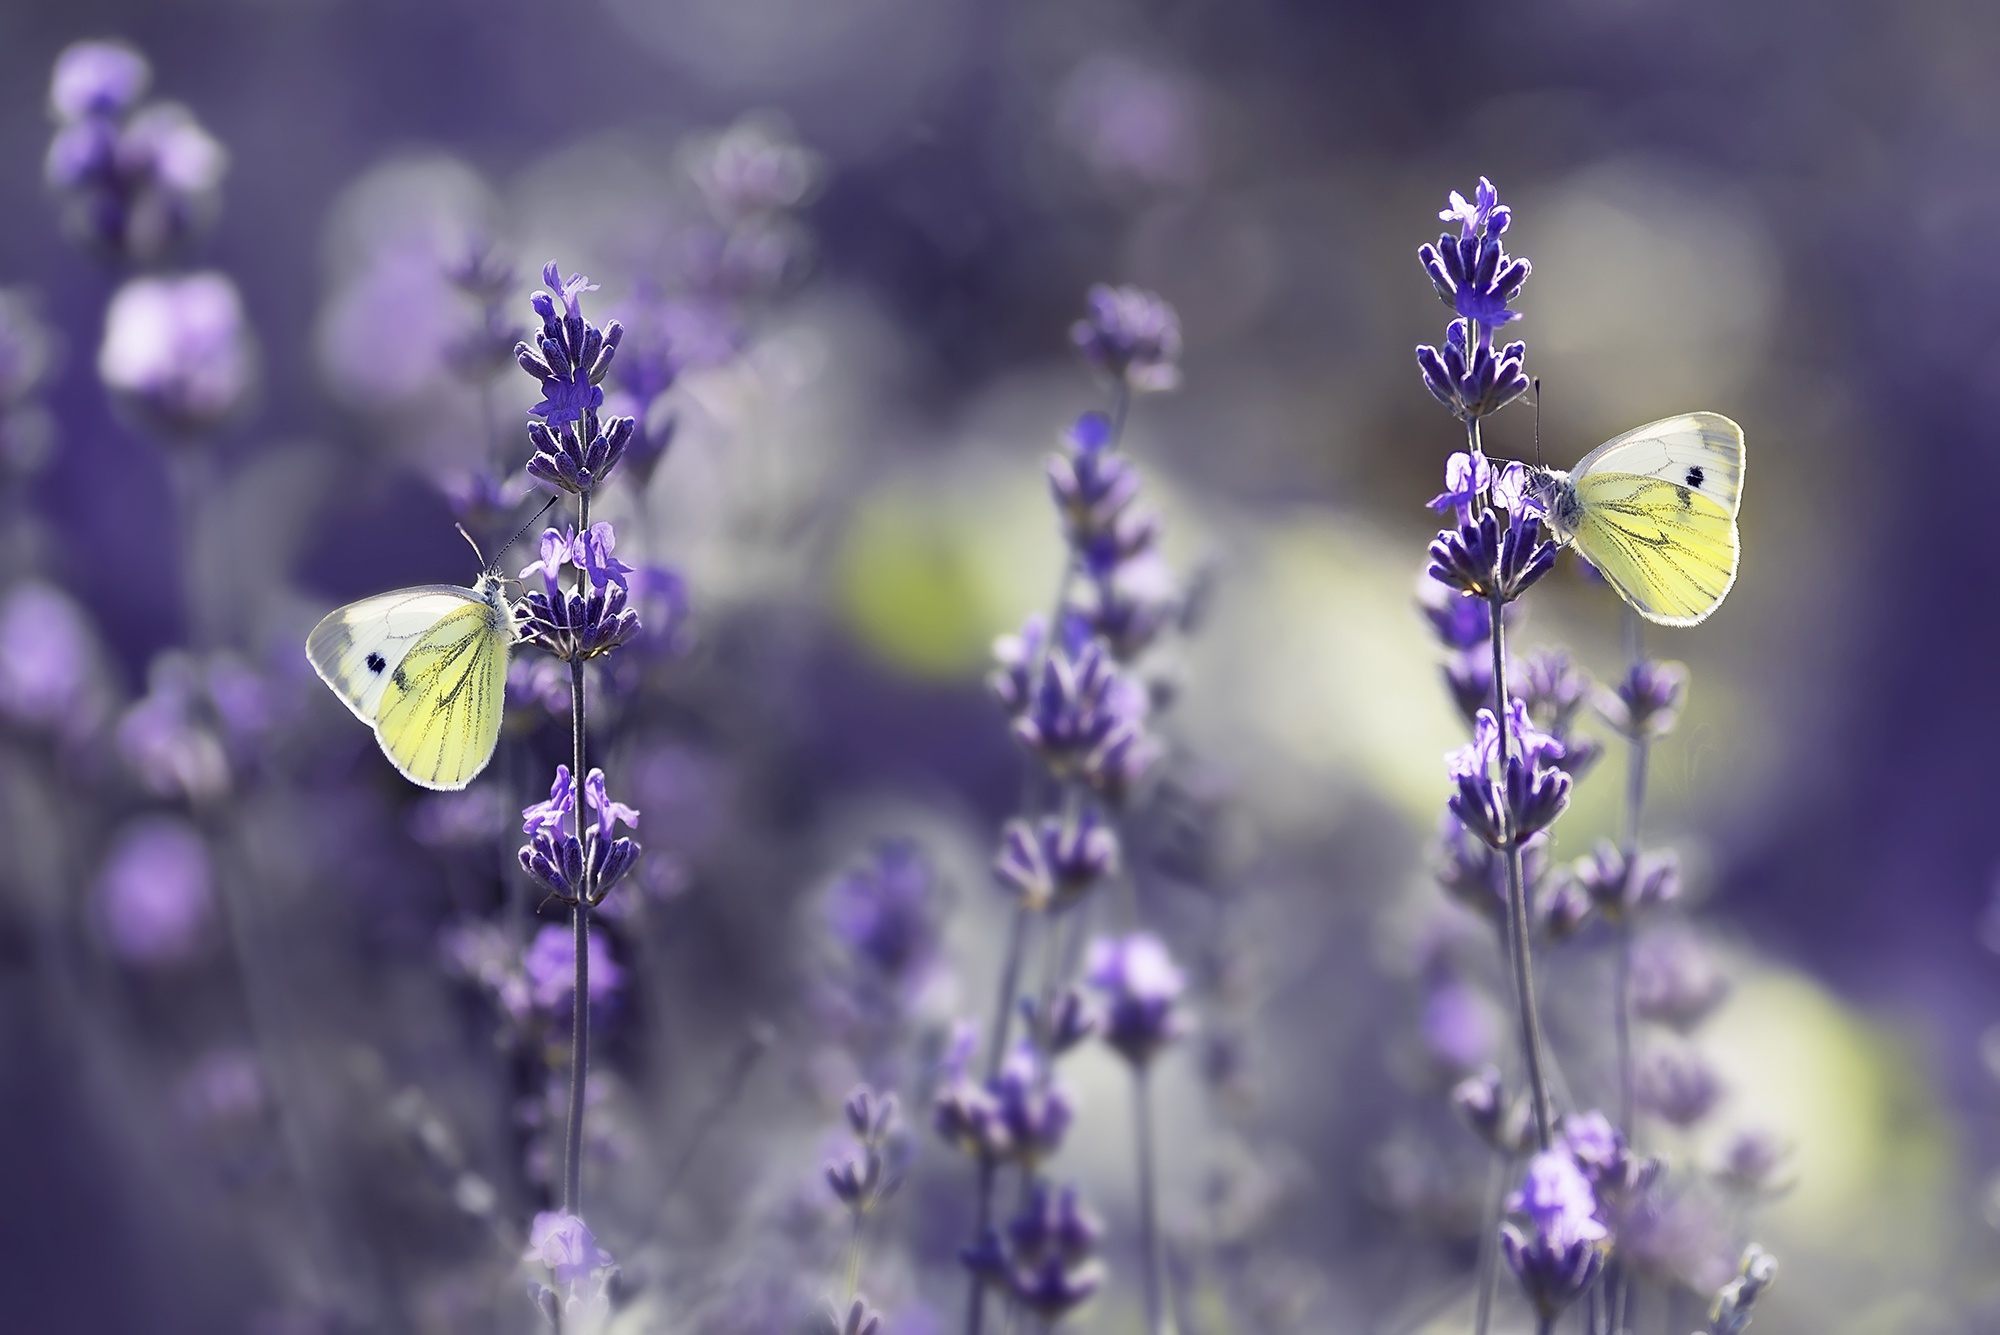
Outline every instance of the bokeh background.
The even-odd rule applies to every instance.
[[[0,932],[0,1234],[10,1327],[30,1331],[527,1330],[534,1317],[469,1212],[427,1196],[409,1127],[434,1119],[522,1226],[536,1193],[480,993],[444,965],[438,935],[469,911],[527,914],[526,894],[423,834],[422,805],[303,665],[302,630],[333,604],[396,585],[470,578],[447,497],[487,448],[482,407],[515,424],[535,393],[517,374],[472,391],[446,363],[478,312],[441,274],[480,238],[514,262],[513,321],[546,257],[601,281],[595,311],[638,310],[697,206],[688,165],[731,124],[802,145],[814,184],[785,219],[783,268],[671,392],[676,438],[620,536],[685,575],[695,613],[657,711],[620,749],[653,866],[644,921],[616,946],[633,983],[598,1052],[624,1076],[614,1121],[661,1223],[600,1227],[669,1329],[780,1329],[741,1294],[776,1267],[848,1073],[814,1038],[826,886],[882,836],[916,837],[937,869],[949,985],[926,1006],[975,1015],[989,1004],[1003,909],[984,867],[1022,766],[981,683],[991,640],[1047,601],[1060,554],[1040,461],[1074,414],[1104,399],[1066,340],[1092,281],[1137,282],[1176,304],[1187,337],[1181,389],[1141,400],[1128,434],[1179,570],[1199,573],[1207,611],[1176,659],[1177,786],[1220,890],[1157,892],[1183,946],[1240,945],[1229,1009],[1255,1089],[1224,1111],[1191,1056],[1165,1069],[1168,1213],[1200,1236],[1210,1164],[1226,1150],[1256,1158],[1268,1198],[1242,1246],[1297,1329],[1449,1329],[1471,1252],[1453,1215],[1404,1181],[1481,1164],[1413,1064],[1413,939],[1435,928],[1423,857],[1458,731],[1413,594],[1452,423],[1423,392],[1409,351],[1443,320],[1414,257],[1447,193],[1490,175],[1516,212],[1510,245],[1535,263],[1518,328],[1542,385],[1540,449],[1561,465],[1625,426],[1695,406],[1729,413],[1749,437],[1742,580],[1710,624],[1648,639],[1693,671],[1688,716],[1656,756],[1651,828],[1682,851],[1697,916],[1727,962],[1735,993],[1701,1038],[1730,1087],[1720,1123],[1769,1126],[1793,1144],[1796,1186],[1753,1225],[1788,1268],[1760,1317],[1772,1331],[1989,1330],[2000,1317],[1989,1176],[2000,1149],[1984,1036],[2000,1007],[1982,924],[2000,855],[1993,805],[1995,632],[1980,607],[2000,583],[1993,357],[2000,295],[2000,17],[1977,3],[1768,5],[1552,0],[1505,6],[981,0],[79,0],[0,10],[0,282],[32,290],[59,346],[48,463],[10,493],[9,580],[43,578],[75,601],[101,650],[95,707],[115,719],[176,645],[227,646],[258,679],[273,741],[223,796],[253,901],[189,975],[136,976],[90,945],[106,852],[155,806],[78,760],[63,785],[15,755]],[[133,41],[230,155],[219,219],[191,256],[235,279],[259,350],[256,402],[195,445],[164,445],[111,405],[93,368],[116,275],[66,242],[41,185],[50,63],[73,40]],[[1563,643],[1603,678],[1620,667],[1616,602],[1567,566],[1533,597],[1528,640]],[[1079,1075],[1086,1115],[1066,1156],[1116,1228],[1131,1218],[1115,1068]],[[189,1109],[188,1074],[227,1037],[288,1067],[249,1077],[262,1139]],[[899,1329],[951,1328],[958,1299],[948,1248],[912,1246]],[[905,1221],[953,1217],[965,1167],[929,1143]],[[1616,828],[1612,768],[1582,784],[1559,853]],[[720,1090],[733,1110],[669,1196],[661,1184]],[[1524,403],[1500,415],[1489,447],[1532,458],[1536,416]],[[1135,1330],[1135,1297],[1115,1281],[1081,1325]],[[174,474],[195,451],[198,505],[176,509]]]

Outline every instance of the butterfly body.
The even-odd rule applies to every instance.
[[[1660,624],[1683,626],[1700,623],[1718,607],[1735,582],[1740,549],[1736,519],[1744,472],[1743,432],[1733,421],[1716,413],[1698,412],[1665,419],[1629,431],[1590,451],[1572,473],[1542,468],[1530,469],[1528,486],[1558,538],[1575,546],[1641,615]]]
[[[330,612],[310,633],[305,649],[314,669],[358,718],[371,727],[390,762],[412,782],[433,789],[462,789],[487,766],[497,742],[503,711],[509,647],[513,638],[513,619],[497,571],[487,570],[471,588],[440,584],[406,588],[361,600]]]

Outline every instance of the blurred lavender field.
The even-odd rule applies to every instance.
[[[2000,583],[1989,512],[2000,485],[1983,308],[2000,275],[1982,218],[2000,203],[2000,16],[1981,6],[1541,0],[1510,7],[932,0],[81,0],[0,11],[0,547],[0,1233],[9,1330],[40,1332],[877,1332],[1732,1331],[1869,1333],[2000,1329],[2000,822],[1988,816],[1997,633],[1973,605]],[[1741,579],[1709,622],[1645,630],[1571,555],[1504,612],[1426,575],[1425,546],[1501,513],[1506,459],[1558,464],[1637,424],[1698,408],[1733,417],[1748,437]],[[513,660],[496,758],[460,793],[408,783],[306,662],[306,634],[341,603],[479,574],[457,522],[491,555],[557,496],[498,565],[542,600]],[[1468,417],[1496,473],[1427,510],[1462,439],[1419,343],[1453,351],[1418,251],[1484,175],[1513,212],[1465,204],[1464,244],[1532,258],[1533,278],[1459,329],[1523,342],[1541,392]],[[1561,815],[1483,845],[1464,758],[1494,697],[1489,647],[1526,703],[1511,744]],[[1510,855],[1560,1125],[1537,1127],[1509,965]],[[573,1024],[590,1030],[581,1145],[567,1151]],[[587,629],[563,621],[567,589],[600,595]],[[577,1017],[575,898],[590,972]],[[1526,386],[1487,366],[1491,407]]]

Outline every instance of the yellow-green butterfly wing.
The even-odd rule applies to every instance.
[[[1625,433],[1592,450],[1579,464],[1573,478],[1574,504],[1565,527],[1580,551],[1642,616],[1663,625],[1684,626],[1700,623],[1718,607],[1736,580],[1740,550],[1737,522],[1745,467],[1744,435],[1737,423],[1717,413],[1696,412],[1663,419]]]
[[[1620,473],[1594,473],[1575,480],[1580,512],[1573,525],[1573,539],[1581,552],[1640,614],[1655,622],[1676,627],[1697,624],[1713,612],[1733,586],[1737,572],[1739,548],[1735,518],[1717,502],[1686,487],[1643,475]]]
[[[462,789],[490,763],[502,722],[511,620],[497,577],[485,576],[475,590],[434,584],[383,594],[342,607],[324,617],[308,637],[307,654],[316,671],[357,716],[372,727],[385,754],[403,775],[419,785],[436,789]]]

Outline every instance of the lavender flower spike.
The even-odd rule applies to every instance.
[[[1186,981],[1159,938],[1143,932],[1120,938],[1092,941],[1085,969],[1089,982],[1106,996],[1106,1006],[1102,1024],[1103,1040],[1135,1066],[1146,1066],[1166,1044],[1185,1032],[1185,1020],[1174,1011]]]
[[[1071,341],[1086,362],[1111,380],[1136,392],[1171,390],[1179,384],[1178,361],[1182,345],[1180,321],[1173,307],[1158,295],[1133,286],[1118,287],[1098,283],[1088,293],[1086,315],[1071,327]]]
[[[530,410],[529,434],[536,451],[527,466],[530,475],[569,492],[585,496],[603,484],[619,461],[637,428],[634,418],[619,415],[600,422],[598,412],[605,401],[601,383],[608,373],[624,330],[616,319],[600,330],[581,315],[581,295],[596,288],[581,274],[563,280],[553,260],[542,271],[547,291],[537,292],[530,302],[543,324],[533,349],[526,341],[516,345],[515,356],[522,369],[541,384],[543,399]]]
[[[1598,1204],[1589,1183],[1568,1149],[1546,1150],[1532,1157],[1521,1187],[1507,1199],[1507,1210],[1526,1216],[1528,1226],[1525,1230],[1511,1223],[1502,1226],[1501,1242],[1508,1262],[1542,1321],[1549,1322],[1588,1287],[1602,1265],[1609,1229],[1597,1218]]]
[[[519,638],[571,663],[605,654],[637,637],[642,629],[636,612],[628,606],[630,566],[613,556],[617,538],[611,524],[600,520],[583,533],[547,529],[542,536],[540,558],[519,572],[521,580],[539,579],[540,588],[531,586],[514,608]],[[582,573],[581,589],[564,591],[558,575],[565,564]]]

